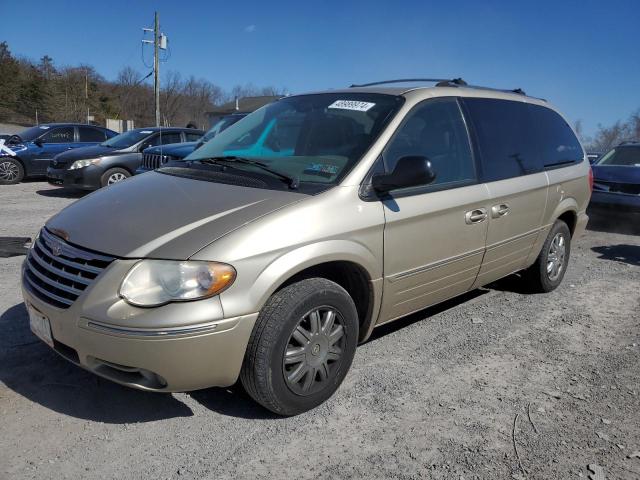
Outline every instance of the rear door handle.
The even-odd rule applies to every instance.
[[[497,218],[505,216],[509,213],[510,209],[509,205],[507,204],[498,204],[500,205],[496,205],[492,206],[491,210],[492,218]]]
[[[479,208],[481,209],[476,209],[469,211],[465,213],[465,222],[468,224],[480,223],[487,219],[487,212],[485,208]]]

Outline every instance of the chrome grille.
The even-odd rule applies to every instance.
[[[149,154],[145,153],[143,156],[142,167],[147,170],[154,170],[160,167],[164,164],[169,160],[169,156],[165,155],[155,154]]]
[[[95,278],[113,261],[114,257],[98,254],[69,244],[49,232],[43,228],[33,247],[29,252],[25,264],[23,276],[25,284],[33,294],[42,300],[54,306],[61,308],[68,308]]]

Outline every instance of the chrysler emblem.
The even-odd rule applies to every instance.
[[[56,256],[60,256],[62,253],[62,248],[60,244],[58,243],[53,243],[51,246],[51,250],[53,255]]]

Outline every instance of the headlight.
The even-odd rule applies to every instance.
[[[196,300],[210,297],[221,292],[232,284],[236,276],[236,270],[229,265],[215,262],[189,261],[143,260],[134,265],[122,281],[118,294],[131,305],[146,307],[158,306],[173,302]]]
[[[71,170],[83,168],[89,166],[89,165],[99,163],[99,159],[89,159],[87,160],[79,160],[74,162],[69,168],[69,170]]]

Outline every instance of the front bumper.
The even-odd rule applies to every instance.
[[[48,167],[47,172],[47,180],[49,184],[60,186],[85,190],[95,190],[101,188],[101,177],[104,172],[98,165],[90,165],[83,168],[71,170],[64,168],[57,169],[57,168]]]
[[[68,360],[96,374],[118,383],[139,389],[157,391],[187,391],[216,386],[228,386],[236,383],[257,313],[231,318],[223,318],[219,298],[215,297],[200,301],[170,304],[162,307],[145,309],[129,306],[112,291],[111,277],[120,275],[127,265],[113,266],[118,263],[130,263],[116,261],[102,273],[86,291],[67,309],[52,306],[37,297],[23,281],[22,290],[25,303],[49,318],[55,351]]]

